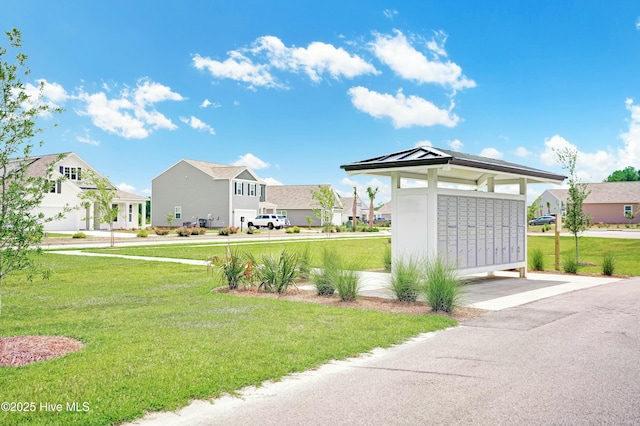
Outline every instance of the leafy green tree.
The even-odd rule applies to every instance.
[[[632,181],[640,181],[640,169],[638,170],[634,169],[631,165],[623,169],[615,171],[604,180],[604,182],[611,182]]]
[[[27,55],[21,52],[22,38],[18,29],[5,32],[9,43],[6,47],[0,46],[0,185],[2,191],[0,195],[0,291],[4,279],[10,273],[20,270],[27,271],[30,278],[39,274],[46,278],[50,271],[37,265],[33,254],[41,254],[40,245],[44,236],[44,223],[63,218],[68,208],[50,218],[36,211],[47,193],[64,178],[53,179],[54,161],[47,165],[44,173],[32,173],[28,166],[35,160],[31,156],[34,145],[32,141],[43,130],[36,125],[36,121],[40,116],[62,112],[60,109],[41,102],[43,86],[41,82],[37,99],[29,96],[21,79],[21,75],[27,77],[30,72],[26,65]],[[10,52],[16,51],[14,61],[7,59]],[[39,141],[37,146],[42,146],[44,141]],[[0,314],[2,305],[0,292]]]
[[[542,197],[541,195],[536,198],[532,204],[528,207],[527,214],[528,221],[533,219],[538,216],[537,214],[541,201]]]
[[[573,234],[575,245],[575,263],[579,264],[579,243],[578,234],[587,229],[591,223],[591,217],[583,212],[583,204],[590,192],[587,188],[587,184],[581,183],[576,174],[577,149],[566,147],[555,151],[559,165],[569,172],[568,182],[569,186],[566,203],[566,210],[564,222],[564,226]]]
[[[369,213],[369,228],[373,228],[374,212],[374,201],[376,196],[379,191],[379,188],[377,187],[374,189],[370,187],[367,187],[366,191],[370,200]]]
[[[333,210],[336,205],[336,197],[334,192],[329,185],[319,185],[317,191],[311,189],[311,197],[316,203],[313,209],[314,214],[321,222],[324,231],[327,232],[327,236],[328,236],[332,226]]]
[[[118,212],[117,206],[113,204],[114,199],[117,198],[117,189],[111,184],[107,178],[99,176],[90,170],[83,171],[83,184],[89,188],[79,196],[87,203],[94,206],[94,211],[100,224],[104,223],[108,224],[110,232],[110,245],[112,248],[115,244],[115,238],[114,234],[113,223],[117,218]]]

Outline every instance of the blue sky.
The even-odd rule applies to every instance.
[[[579,151],[578,170],[583,182],[600,181],[613,171],[630,165],[640,168],[640,4],[636,1],[442,1],[241,1],[168,1],[50,2],[23,0],[5,4],[0,19],[3,32],[16,26],[22,33],[31,73],[28,83],[46,82],[45,100],[66,109],[63,114],[43,121],[45,145],[38,153],[75,152],[123,190],[149,196],[151,179],[182,158],[228,164],[246,164],[267,182],[287,184],[329,183],[347,195],[356,184],[364,197],[366,186],[380,186],[379,202],[390,198],[388,180],[346,176],[340,165],[425,144],[497,158],[560,173],[552,149],[573,144]],[[530,201],[547,188],[529,186]]]

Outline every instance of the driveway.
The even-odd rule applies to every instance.
[[[240,397],[225,397],[212,403],[197,401],[177,413],[155,413],[135,423],[147,425],[365,425],[465,424],[484,425],[509,424],[640,424],[640,367],[640,277],[601,285],[486,314],[455,328],[428,334],[388,350],[380,350],[353,360],[331,363],[316,370],[288,377],[280,382],[245,391]]]

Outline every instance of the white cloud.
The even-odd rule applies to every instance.
[[[398,16],[398,11],[394,9],[394,10],[389,9],[385,9],[383,12],[384,16],[389,19],[393,19],[397,14]]]
[[[265,162],[257,157],[250,153],[240,156],[239,159],[232,163],[232,165],[237,166],[245,166],[255,170],[262,169],[270,167],[270,164]]]
[[[263,181],[265,181],[267,185],[283,185],[281,182],[271,177],[268,177],[263,179]]]
[[[143,79],[139,80],[135,89],[126,88],[120,92],[118,98],[108,99],[104,91],[93,94],[86,93],[81,89],[77,98],[86,104],[85,109],[78,111],[78,115],[86,115],[91,117],[93,124],[105,131],[130,139],[145,139],[153,130],[162,129],[173,130],[178,127],[168,118],[153,108],[155,103],[167,100],[180,101],[184,99],[180,94],[171,91],[169,87]]]
[[[50,83],[44,79],[39,79],[36,86],[30,83],[26,83],[24,87],[25,94],[30,98],[23,104],[23,108],[30,109],[41,105],[45,105],[52,109],[61,107],[69,97],[62,85],[55,83]],[[52,116],[46,112],[39,115],[46,117]]]
[[[447,142],[447,145],[452,149],[456,151],[460,151],[464,145],[460,140],[457,139]]]
[[[431,40],[427,42],[427,48],[431,51],[437,56],[441,56],[446,57],[448,56],[444,46],[448,37],[448,35],[441,30],[434,32],[434,36]]]
[[[342,77],[351,78],[364,74],[377,74],[378,70],[358,56],[350,54],[342,48],[337,48],[330,44],[319,42],[313,42],[306,48],[298,47],[287,47],[279,38],[272,36],[265,36],[257,39],[253,51],[255,53],[265,52],[271,65],[279,69],[294,72],[302,70],[315,82],[321,81],[321,75],[327,72],[334,80]]]
[[[414,48],[401,31],[395,30],[395,36],[377,34],[375,41],[370,44],[375,55],[401,77],[410,80],[420,83],[433,83],[456,89],[473,88],[477,84],[462,74],[461,67],[450,61],[443,62],[439,60],[438,56],[446,56],[443,33],[437,33],[438,39],[432,41],[426,45],[436,56],[435,60],[429,60],[425,55]]]
[[[501,152],[496,149],[492,147],[483,148],[479,155],[483,157],[485,157],[495,159],[500,159],[504,156]]]
[[[251,89],[255,86],[262,87],[279,87],[274,78],[270,73],[268,65],[255,64],[247,57],[239,51],[228,51],[230,57],[222,62],[207,57],[203,57],[198,54],[194,55],[193,60],[193,65],[200,70],[207,70],[213,77],[220,78],[226,78],[247,83]]]
[[[557,151],[567,149],[576,150],[577,154],[576,163],[576,175],[581,182],[599,182],[606,178],[612,171],[612,167],[617,163],[616,156],[609,152],[602,150],[590,153],[580,151],[577,146],[571,143],[559,135],[555,135],[545,140],[545,151],[540,155],[540,159],[543,164],[550,166],[560,166],[557,157]]]
[[[617,164],[621,169],[631,165],[637,168],[640,161],[640,105],[634,105],[633,99],[627,99],[625,102],[626,108],[631,114],[628,131],[621,133],[620,137],[624,144],[624,147],[618,151],[619,160]]]
[[[639,20],[637,20],[635,25],[636,27],[636,29],[640,30],[640,18],[637,19]]]
[[[123,182],[115,186],[119,187],[117,188],[119,189],[126,192],[132,193],[135,191],[135,187],[124,182]]]
[[[395,128],[404,128],[414,126],[427,126],[442,125],[448,127],[454,127],[459,122],[459,117],[448,110],[440,109],[430,102],[422,98],[415,96],[406,97],[400,90],[395,96],[371,91],[364,87],[359,86],[357,87],[352,87],[348,92],[352,99],[352,103],[356,108],[377,118],[389,117],[392,121]]]
[[[203,108],[205,108],[213,104],[207,99],[205,99],[201,104],[200,106]]]
[[[431,141],[427,140],[423,140],[415,143],[414,147],[424,147],[424,146],[428,147],[432,147],[433,145]]]
[[[85,134],[76,136],[76,140],[77,140],[82,143],[84,143],[90,145],[97,146],[100,144],[99,141],[95,140],[90,137],[88,129],[85,129]]]
[[[194,116],[189,117],[191,118],[180,117],[180,121],[181,121],[189,125],[191,128],[202,131],[206,131],[212,135],[215,135],[215,129]]]
[[[522,158],[527,157],[532,153],[525,148],[526,147],[519,146],[514,152],[515,155]]]

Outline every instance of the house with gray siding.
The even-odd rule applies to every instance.
[[[265,201],[266,185],[252,170],[245,166],[233,166],[201,161],[182,159],[152,179],[151,218],[152,226],[168,226],[167,216],[172,213],[174,226],[187,225],[214,228],[230,226],[240,227],[258,214],[260,202]]]
[[[595,224],[602,223],[611,224],[640,223],[640,181],[630,182],[614,182],[592,183],[587,184],[587,190],[589,194],[583,203],[583,211],[591,216],[591,221]],[[565,214],[568,189],[548,189],[542,195],[539,203],[536,207],[536,214]],[[624,215],[628,212],[633,212],[635,217],[630,220]]]
[[[271,185],[267,187],[267,193],[266,200],[271,209],[275,210],[275,214],[286,216],[289,220],[292,226],[308,226],[307,217],[313,218],[312,226],[322,226],[323,224],[320,219],[315,216],[314,210],[319,207],[316,201],[312,198],[311,191],[318,191],[320,186],[329,186],[335,195],[335,203],[332,212],[332,223],[336,225],[342,225],[342,213],[344,209],[339,196],[330,185]]]

